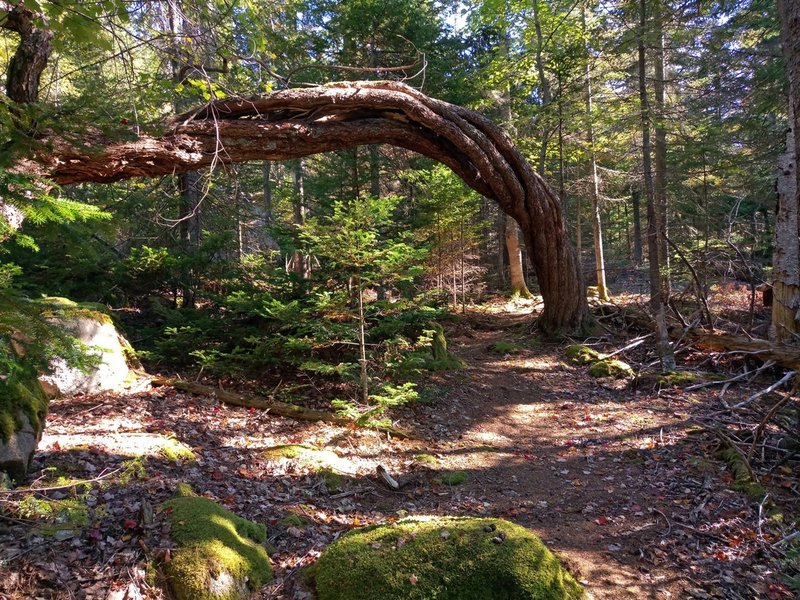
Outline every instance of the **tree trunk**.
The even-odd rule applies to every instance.
[[[650,285],[650,303],[656,326],[655,330],[657,350],[659,354],[662,372],[675,371],[675,360],[666,325],[666,319],[660,282],[658,233],[651,158],[650,133],[650,115],[646,81],[646,65],[644,40],[646,28],[646,0],[640,0],[640,27],[638,43],[638,66],[640,105],[642,129],[642,150],[644,185],[647,209],[647,233]]]
[[[526,284],[524,276],[522,258],[522,251],[519,244],[518,229],[517,223],[510,217],[506,215],[505,220],[505,240],[509,258],[510,284],[512,295],[530,299],[532,295]]]
[[[642,242],[641,223],[640,190],[632,187],[631,192],[633,227],[633,261],[636,266],[642,265],[643,260],[643,253]]]
[[[8,65],[6,80],[6,96],[14,102],[22,104],[33,103],[38,101],[41,76],[53,51],[52,45],[53,33],[49,30],[40,28],[34,25],[37,15],[27,8],[24,2],[20,2],[7,13],[4,20],[0,24],[0,28],[15,32],[19,35],[20,41],[15,52]]]
[[[655,103],[654,152],[654,189],[655,197],[659,255],[660,279],[663,301],[667,302],[671,294],[670,269],[670,255],[668,243],[668,203],[666,191],[666,154],[667,150],[666,141],[666,131],[665,62],[663,25],[663,11],[662,0],[653,0],[654,11],[651,21],[653,29],[654,47],[654,80],[653,84]]]
[[[363,145],[386,143],[413,150],[445,164],[477,192],[493,200],[520,224],[545,304],[538,323],[544,332],[554,335],[581,331],[590,321],[583,281],[575,253],[569,243],[558,199],[504,133],[479,113],[432,98],[399,82],[377,82],[351,82],[314,88],[281,90],[267,96],[250,99],[233,98],[214,102],[172,120],[162,138],[143,136],[132,142],[110,143],[92,153],[60,143],[59,150],[34,157],[44,168],[38,168],[30,161],[16,167],[36,171],[63,185],[82,182],[110,182],[138,176],[155,176],[189,171],[213,164],[265,160],[284,160]]]
[[[298,158],[294,163],[292,169],[292,178],[294,194],[293,201],[293,216],[294,224],[299,227],[305,224],[306,214],[304,182],[303,163],[302,158]],[[304,279],[308,279],[310,275],[307,257],[298,249],[294,254],[292,263],[294,272]]]
[[[778,212],[776,220],[773,272],[774,297],[771,329],[777,342],[797,343],[797,335],[800,330],[800,241],[797,236],[800,231],[800,219],[798,215],[800,203],[800,174],[798,170],[798,158],[800,154],[800,136],[797,131],[800,126],[800,0],[779,0],[779,13],[781,25],[781,35],[787,78],[790,84],[789,93],[789,129],[786,152],[779,161],[778,184]]]
[[[585,70],[586,111],[586,126],[587,142],[589,149],[589,158],[590,192],[592,207],[592,217],[596,280],[599,300],[608,301],[608,295],[604,259],[602,225],[599,198],[599,179],[597,169],[597,160],[595,146],[593,123],[593,105],[591,75],[588,47],[587,48],[587,60]],[[585,5],[582,12],[582,19],[584,34],[586,34]]]

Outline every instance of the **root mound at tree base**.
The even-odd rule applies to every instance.
[[[488,598],[511,600],[564,600],[583,597],[583,590],[556,558],[535,535],[523,527],[500,519],[440,517],[416,517],[391,524],[364,528],[352,531],[329,546],[322,554],[315,566],[312,575],[316,585],[319,600],[382,600],[387,598],[457,600],[480,600]]]

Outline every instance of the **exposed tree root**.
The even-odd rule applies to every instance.
[[[276,415],[297,420],[310,421],[320,421],[350,427],[362,427],[357,423],[350,419],[324,411],[310,409],[266,398],[249,395],[244,395],[188,381],[167,378],[157,377],[150,380],[153,386],[169,386],[179,390],[199,395],[212,396],[224,403],[242,407],[262,409]],[[369,428],[388,433],[398,438],[411,439],[419,439],[419,437],[407,432],[389,426],[377,426]]]

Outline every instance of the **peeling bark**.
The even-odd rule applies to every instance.
[[[50,178],[62,185],[84,182],[111,182],[138,176],[150,177],[190,171],[206,166],[257,160],[283,160],[363,145],[386,143],[416,151],[448,166],[476,191],[494,201],[521,226],[545,303],[539,326],[549,334],[576,332],[586,325],[589,318],[584,286],[574,251],[568,242],[559,202],[541,177],[536,174],[508,137],[487,119],[473,111],[427,97],[419,91],[397,82],[355,82],[305,89],[287,89],[259,98],[216,101],[172,120],[169,133],[160,138],[143,137],[131,142],[99,143],[96,154],[65,147],[36,157]]]

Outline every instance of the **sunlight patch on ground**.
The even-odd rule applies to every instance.
[[[192,449],[177,440],[162,434],[142,432],[143,433],[69,434],[51,434],[45,433],[39,447],[41,451],[67,451],[76,449],[99,448],[110,454],[134,457],[139,456],[155,456],[177,450],[177,454],[190,454]]]

